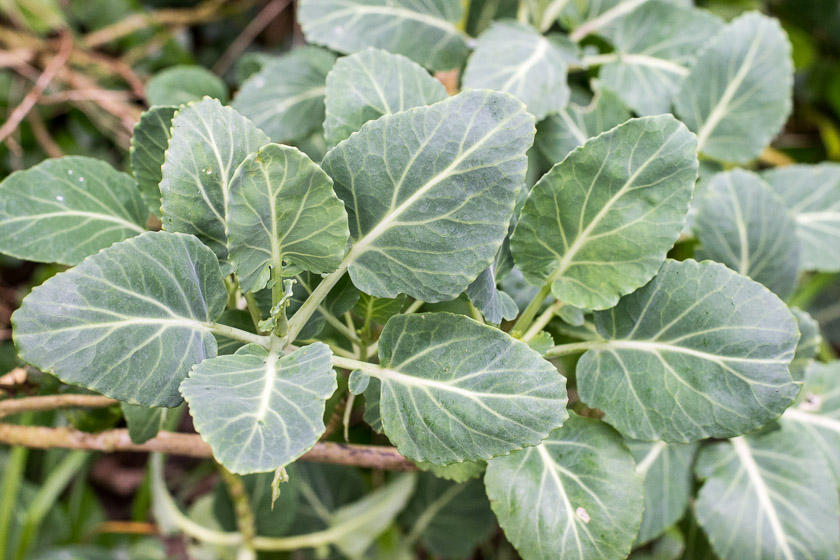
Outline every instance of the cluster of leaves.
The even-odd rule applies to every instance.
[[[311,46],[249,61],[252,71],[227,107],[224,85],[175,72],[150,87],[161,104],[144,113],[134,132],[130,175],[85,156],[48,160],[0,182],[0,252],[20,258],[73,266],[33,290],[12,318],[20,359],[62,380],[120,400],[135,441],[152,438],[166,419],[166,409],[186,401],[196,429],[225,468],[248,477],[257,516],[265,550],[332,545],[345,556],[360,557],[400,513],[410,530],[378,553],[394,559],[417,543],[446,556],[465,555],[493,529],[487,506],[524,559],[628,557],[678,558],[701,528],[716,555],[725,558],[834,558],[840,555],[840,407],[833,404],[840,382],[838,365],[812,363],[820,343],[819,324],[805,311],[787,304],[813,272],[840,272],[840,165],[797,165],[758,172],[752,164],[779,131],[791,110],[793,67],[788,39],[776,20],[752,11],[729,22],[678,0],[572,1],[524,0],[516,20],[493,21],[474,39],[467,36],[460,1],[301,0],[299,21]],[[364,420],[431,475],[401,475],[368,496],[337,472],[291,466],[282,516],[271,516],[265,489],[325,433],[324,412],[339,388],[365,400]],[[452,95],[428,72],[462,68],[459,93]],[[159,482],[159,522],[184,529]],[[338,501],[313,489],[333,484],[348,496]],[[580,400],[569,411],[568,379]],[[162,231],[146,231],[149,220],[162,222]],[[308,530],[321,537],[280,537]],[[694,495],[692,514],[676,529]]]

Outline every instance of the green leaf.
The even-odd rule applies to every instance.
[[[670,112],[672,99],[682,79],[688,74],[696,56],[710,39],[718,33],[724,23],[717,17],[705,10],[681,7],[665,1],[648,1],[604,28],[601,34],[615,47],[615,54],[603,57],[609,61],[600,68],[599,77],[605,87],[617,93],[625,103],[640,115],[651,115]]]
[[[419,541],[430,554],[447,558],[468,558],[475,547],[488,538],[496,527],[496,521],[485,493],[483,483],[479,480],[473,480],[460,484],[438,478],[429,472],[420,475],[414,495],[400,518],[400,522],[406,528],[409,545]]]
[[[513,94],[523,102],[539,122],[550,113],[563,109],[569,103],[570,91],[567,81],[568,66],[562,44],[553,36],[544,37],[535,29],[522,23],[509,21],[495,23],[478,38],[475,49],[467,64],[462,81],[462,88],[492,89]]]
[[[57,159],[49,159],[27,170],[12,173],[0,183],[0,252],[25,260],[73,265],[104,248],[144,232],[148,211],[131,176],[116,171],[107,163],[86,157],[69,156]]]
[[[529,346],[542,356],[554,347],[555,344],[552,335],[546,331],[541,331],[527,342]]]
[[[196,429],[210,445],[216,458],[230,471],[241,474],[273,471],[292,462],[314,446],[325,429],[323,418],[326,400],[338,389],[330,361],[332,353],[326,344],[316,343],[283,356],[254,344],[246,345],[231,356],[222,356],[197,364],[180,386],[181,392],[189,405]]]
[[[669,444],[661,441],[655,442],[647,442],[628,440],[627,444],[636,462],[636,470],[644,478],[645,500],[641,526],[635,541],[636,546],[646,543],[661,535],[681,518],[686,511],[693,489],[692,465],[697,448],[697,444]]]
[[[535,145],[548,162],[552,164],[560,162],[575,148],[583,144],[589,139],[626,121],[632,116],[629,110],[614,92],[599,87],[589,107],[582,107],[574,103],[549,116],[538,124]]]
[[[122,411],[126,421],[131,441],[136,444],[141,444],[157,436],[158,432],[162,429],[166,420],[169,409],[157,407],[147,407],[130,404],[124,402],[120,403]]]
[[[368,48],[356,54],[340,58],[326,77],[326,86],[324,132],[329,145],[335,145],[360,129],[363,124],[384,115],[391,114],[418,106],[429,105],[447,98],[447,93],[442,83],[430,75],[425,69],[403,56],[376,49]]]
[[[433,473],[436,477],[455,482],[460,483],[479,477],[485,473],[487,463],[483,461],[474,462],[467,461],[443,466],[424,462],[415,462],[420,470]]]
[[[239,164],[249,155],[268,142],[268,137],[251,122],[229,107],[224,107],[216,100],[204,99],[181,108],[172,121],[172,133],[162,169],[162,179],[160,183],[163,229],[170,231],[193,234],[212,249],[220,261],[223,271],[230,272],[230,266],[227,261],[226,232],[226,204],[229,194],[229,184]]]
[[[370,373],[381,381],[380,406],[384,431],[402,454],[414,460],[444,465],[457,462],[482,460],[538,443],[567,418],[565,380],[552,365],[523,343],[494,328],[483,325],[463,316],[444,313],[394,316],[386,325],[379,340],[380,367]]]
[[[695,252],[697,259],[710,259],[723,263],[734,270],[763,284],[783,298],[790,296],[796,287],[799,265],[799,244],[796,238],[796,224],[781,201],[757,175],[746,170],[736,169],[716,175],[707,187],[699,204],[693,231],[702,246]]]
[[[348,391],[354,395],[359,395],[364,393],[368,387],[370,382],[370,376],[362,371],[360,370],[355,370],[350,373],[348,380]]]
[[[669,528],[660,538],[647,547],[634,550],[628,560],[685,560],[695,558],[692,556],[685,556],[686,550],[685,538],[681,531],[675,526]]]
[[[156,215],[160,215],[160,204],[161,194],[159,185],[162,178],[162,168],[171,135],[171,121],[178,109],[176,106],[156,106],[143,113],[134,128],[134,134],[131,141],[130,156],[132,171],[139,187],[144,200],[151,211]]]
[[[682,229],[697,171],[695,136],[669,114],[631,120],[587,142],[554,167],[533,188],[523,208],[511,241],[511,250],[517,265],[531,284],[539,286],[550,284],[554,297],[574,306],[591,309],[605,309],[614,306],[620,297],[647,283],[656,273]]]
[[[248,311],[237,309],[226,309],[216,322],[228,326],[256,334],[256,329],[250,314]],[[245,344],[242,341],[225,337],[218,334],[214,334],[217,342],[217,355],[226,355],[233,354]]]
[[[375,47],[406,56],[418,63],[433,70],[446,70],[460,66],[467,57],[468,51],[464,35],[454,26],[461,19],[461,3],[448,0],[303,0],[300,5],[299,20],[308,41],[326,46],[339,52],[348,53],[356,52],[368,47]]]
[[[287,534],[299,511],[302,500],[300,494],[301,481],[297,476],[303,476],[297,465],[289,466],[290,482],[280,484],[280,492],[276,501],[273,499],[274,473],[262,473],[243,476],[242,481],[245,487],[251,508],[254,514],[256,534],[262,536],[279,537]],[[214,518],[221,524],[224,530],[233,531],[237,530],[235,505],[231,502],[227,486],[221,480],[212,494]]]
[[[749,432],[776,418],[791,404],[799,389],[788,372],[798,338],[796,323],[784,303],[762,286],[717,263],[668,260],[649,284],[621,300],[614,309],[595,313],[596,326],[604,341],[584,344],[590,349],[577,363],[578,390],[582,401],[605,412],[607,420],[626,436],[636,439],[684,442],[710,437],[728,437]]]
[[[162,232],[149,232],[120,243],[89,257],[76,267],[55,276],[33,290],[13,316],[14,336],[21,359],[65,382],[82,386],[120,400],[145,406],[175,406],[182,402],[177,387],[193,365],[216,355],[216,342],[209,329],[225,308],[227,294],[214,253],[192,236]]]
[[[783,429],[760,435],[736,438],[727,442],[716,443],[701,450],[696,467],[698,476],[707,479],[699,493],[695,505],[696,514],[716,553],[723,558],[778,558],[789,560],[800,558],[836,558],[840,553],[840,532],[837,521],[840,511],[837,486],[825,461],[816,447],[793,431]]]
[[[793,379],[798,382],[803,380],[805,369],[813,360],[817,356],[822,339],[819,325],[815,319],[808,313],[795,307],[789,308],[797,322],[801,335],[796,347],[794,357],[789,367]]]
[[[516,548],[525,560],[573,559],[588,560],[595,558],[606,560],[627,558],[641,520],[643,499],[643,483],[641,475],[636,473],[633,458],[619,435],[604,423],[571,413],[564,427],[555,431],[540,445],[489,461],[485,482],[491,505],[508,539]]]
[[[226,103],[228,99],[227,88],[223,81],[217,76],[208,70],[200,66],[190,65],[180,65],[168,68],[154,75],[149,81],[146,87],[146,97],[150,106],[161,105],[170,105],[177,106],[200,100],[205,96],[217,99],[222,103]]]
[[[797,234],[802,249],[800,263],[803,269],[833,272],[840,271],[840,164],[832,163],[824,163],[819,165],[795,165],[774,169],[762,173],[762,178],[769,183],[782,200],[785,207],[795,217]]]
[[[381,434],[383,431],[382,420],[380,410],[381,384],[377,377],[372,377],[369,382],[364,394],[364,408],[363,419],[374,432]]]
[[[324,101],[326,76],[336,61],[336,56],[327,50],[311,46],[297,48],[269,63],[244,83],[232,103],[232,107],[251,120],[276,142],[286,142],[303,139],[321,127],[324,120]]]
[[[335,195],[330,178],[304,154],[295,148],[276,144],[268,144],[246,158],[239,166],[229,185],[228,224],[227,228],[229,257],[235,268],[242,290],[247,292],[258,291],[265,287],[271,275],[270,269],[281,271],[286,267],[295,271],[304,270],[316,273],[331,272],[339,266],[345,251],[349,234],[346,213],[342,202]]]
[[[523,184],[526,167],[526,151],[533,141],[533,118],[519,101],[506,94],[472,89],[435,104],[388,115],[364,125],[360,131],[331,149],[321,164],[335,182],[335,190],[347,207],[353,247],[344,259],[354,283],[361,291],[379,297],[395,298],[400,292],[428,303],[449,300],[459,295],[493,260],[506,235],[517,193]]]
[[[701,153],[720,160],[745,163],[757,157],[761,151],[779,131],[791,110],[793,71],[789,42],[778,21],[751,11],[730,22],[708,45],[702,52],[675,96],[676,113],[698,137],[698,149]]]
[[[472,303],[480,310],[486,321],[492,324],[498,325],[504,320],[511,320],[516,318],[519,313],[519,309],[515,301],[507,294],[497,288],[496,276],[495,272],[496,264],[494,263],[480,274],[466,289],[466,293]]]
[[[406,298],[404,294],[399,295],[398,297],[393,299],[383,298],[378,298],[361,292],[358,301],[352,311],[363,320],[366,327],[372,322],[384,325],[391,317],[401,312],[405,306]]]

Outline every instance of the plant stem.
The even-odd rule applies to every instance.
[[[257,303],[254,294],[249,292],[243,294],[245,299],[248,311],[255,328],[259,331],[259,324],[262,320],[262,316]]]
[[[60,395],[36,396],[17,399],[9,399],[0,401],[0,418],[29,411],[45,411],[71,407],[100,408],[120,404],[117,400],[102,396],[96,395],[64,394]]]
[[[839,276],[835,273],[816,273],[805,277],[796,293],[789,299],[788,304],[793,307],[797,307],[804,309],[810,306],[814,299]]]
[[[211,323],[204,325],[212,332],[229,338],[247,343],[251,343],[260,345],[268,349],[271,344],[271,336],[258,335],[239,329],[218,323]]]
[[[332,326],[355,345],[361,342],[357,334],[328,311],[319,305],[318,310],[329,324]]]
[[[515,338],[519,338],[527,331],[540,308],[545,300],[549,295],[551,291],[551,285],[549,282],[540,289],[520,316],[512,328],[510,334]]]
[[[231,472],[219,463],[219,471],[222,479],[225,484],[234,507],[237,527],[242,538],[241,548],[237,560],[253,560],[257,557],[253,541],[256,535],[255,526],[255,519],[247,491],[241,477]]]
[[[6,462],[2,480],[2,497],[0,497],[0,554],[5,555],[8,545],[11,522],[16,505],[20,484],[23,478],[23,474],[29,453],[27,448],[17,448],[12,450]]]
[[[345,261],[340,265],[338,269],[323,279],[297,311],[288,323],[288,342],[293,342],[313,313],[316,312],[321,303],[326,297],[330,291],[341,278],[346,271],[349,265],[349,258],[345,256]]]
[[[565,304],[561,301],[557,301],[549,306],[533,323],[526,333],[520,338],[525,342],[529,341],[539,334],[563,306]]]
[[[406,308],[403,314],[409,314],[417,312],[425,303],[424,301],[420,300],[416,300]]]
[[[343,424],[343,434],[345,442],[349,442],[349,425],[353,407],[356,398],[356,394],[350,393],[346,401],[342,420]]]
[[[554,347],[545,354],[544,358],[549,359],[571,354],[584,352],[597,346],[603,344],[603,341],[597,340],[592,341],[585,341],[574,343],[563,344]]]

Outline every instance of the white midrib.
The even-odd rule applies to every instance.
[[[266,358],[265,362],[264,373],[265,381],[262,393],[259,407],[257,411],[257,422],[262,422],[269,410],[271,395],[273,391],[277,373],[276,365],[280,356],[276,353],[270,353]]]
[[[770,497],[769,490],[752,455],[749,445],[743,437],[737,437],[730,440],[730,441],[756,492],[760,507],[766,514],[772,530],[784,556],[788,560],[796,560],[791,549],[775,508]]]
[[[287,98],[274,106],[275,110],[269,115],[264,120],[273,116],[279,111],[284,111],[301,102],[309,99],[324,96],[326,92],[326,87],[324,86],[308,89],[296,95]]]
[[[171,327],[187,327],[199,330],[204,330],[211,331],[215,325],[211,323],[204,323],[196,320],[182,319],[150,318],[133,318],[120,321],[99,322],[48,330],[38,334],[45,334],[92,329],[98,329],[110,327],[121,327],[133,325],[151,325],[168,328]]]
[[[527,73],[539,60],[543,58],[548,51],[549,45],[548,40],[543,37],[539,37],[537,45],[533,53],[525,60],[502,86],[500,89],[509,93],[511,86],[521,80]]]
[[[597,17],[583,24],[575,30],[569,36],[573,41],[577,42],[593,32],[604,27],[611,22],[631,12],[648,0],[627,0],[620,3],[615,7],[606,11]]]
[[[554,460],[548,452],[544,445],[540,445],[536,447],[545,468],[548,471],[560,494],[568,516],[570,524],[574,533],[578,551],[582,557],[583,552],[579,533],[577,527],[576,521],[577,517],[573,507],[565,491],[562,481],[553,465],[555,464]]]
[[[614,62],[621,63],[626,63],[632,65],[649,67],[659,69],[681,76],[686,76],[689,72],[688,68],[675,62],[665,59],[642,54],[630,53],[610,53],[606,54],[583,57],[583,63],[589,65],[605,64]]]
[[[823,211],[821,212],[810,212],[800,213],[796,215],[796,221],[801,224],[807,225],[814,222],[823,222],[840,221],[840,211]]]
[[[543,13],[539,31],[544,32],[548,30],[569,2],[569,0],[555,0],[548,5]]]
[[[790,408],[784,412],[783,417],[784,419],[788,419],[796,422],[805,423],[824,428],[840,434],[840,421],[832,418],[821,415],[808,413],[794,408]]]
[[[666,447],[666,443],[661,441],[655,443],[648,453],[636,466],[636,471],[640,474],[644,476]]]
[[[140,233],[146,232],[147,230],[138,225],[116,216],[91,212],[71,210],[66,211],[52,212],[32,215],[18,216],[0,221],[0,226],[18,222],[69,216],[86,217],[102,221],[117,223]]]
[[[736,216],[735,223],[738,233],[740,248],[740,253],[738,271],[741,274],[746,276],[749,271],[750,265],[749,245],[748,234],[743,212],[735,191],[735,187],[730,175],[728,182],[728,187]]]
[[[672,352],[685,354],[712,361],[721,362],[738,362],[764,364],[787,364],[789,361],[774,359],[752,358],[745,358],[717,355],[688,348],[669,344],[650,341],[622,340],[609,340],[611,341],[596,342],[588,345],[588,349],[631,349],[658,352]]]
[[[460,34],[456,27],[451,23],[443,19],[411,10],[389,6],[357,6],[359,5],[342,10],[334,11],[327,16],[310,22],[309,26],[320,25],[328,21],[332,21],[338,19],[342,19],[347,15],[352,16],[358,14],[363,15],[370,14],[391,16],[404,19],[418,21],[456,35]]]

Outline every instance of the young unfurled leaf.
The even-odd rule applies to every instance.
[[[210,330],[211,324],[224,310],[227,294],[215,255],[193,236],[160,232],[149,232],[115,245],[88,258],[74,268],[59,274],[33,290],[13,316],[15,342],[24,361],[69,383],[76,384],[126,402],[148,406],[174,406],[182,402],[177,388],[192,366],[216,355],[216,342]]]
[[[444,0],[303,0],[300,7],[299,20],[308,41],[317,44],[322,44],[336,51],[347,53],[357,52],[367,47],[378,47],[394,53],[403,55],[432,70],[446,70],[460,66],[467,56],[468,50],[464,36],[455,26],[461,17],[461,3]]]
[[[806,270],[840,271],[840,164],[832,163],[824,163],[819,165],[795,165],[768,170],[761,175],[782,199],[784,206],[793,216],[796,222],[797,236],[801,245],[800,267]]]
[[[335,63],[336,56],[327,50],[311,46],[305,46],[294,50],[265,65],[260,71],[245,82],[232,103],[232,107],[251,120],[275,142],[285,142],[304,139],[319,128],[324,119],[324,108],[325,82],[327,74]]]
[[[257,291],[264,288],[270,277],[270,269],[281,270],[285,267],[317,273],[330,272],[338,267],[344,254],[349,234],[346,213],[342,202],[335,195],[330,178],[314,163],[296,148],[270,143],[246,158],[238,168],[229,185],[228,230],[227,228],[229,257],[235,268],[243,291]]]
[[[224,107],[216,100],[206,98],[181,109],[172,120],[172,132],[162,169],[161,192],[163,230],[193,234],[212,249],[219,259],[224,272],[230,272],[226,247],[227,204],[230,182],[239,164],[249,155],[270,141],[268,137],[251,122],[229,107]]]
[[[699,492],[695,505],[696,515],[717,555],[722,558],[834,558],[840,555],[840,531],[837,520],[840,515],[837,486],[825,461],[816,447],[787,428],[771,432],[713,444],[701,450],[696,467],[697,475],[706,480]]]
[[[799,269],[799,244],[796,238],[796,225],[782,202],[758,176],[750,172],[737,169],[716,175],[705,190],[699,204],[693,230],[702,245],[694,254],[698,260],[708,258],[724,264],[744,275],[762,283],[783,298],[790,296],[795,288]]]
[[[101,249],[144,232],[148,211],[132,177],[114,170],[108,163],[85,157],[69,156],[57,159],[49,159],[27,170],[13,173],[0,183],[0,252],[26,260],[74,265]]]
[[[384,115],[391,114],[422,105],[429,105],[447,98],[447,93],[442,83],[433,77],[424,69],[404,56],[377,49],[370,48],[355,54],[340,58],[326,77],[326,86],[324,132],[329,145],[335,145],[360,129],[363,124]]]
[[[470,300],[480,311],[486,320],[490,323],[499,325],[503,320],[513,320],[520,313],[516,302],[507,294],[497,288],[496,275],[496,262],[479,275],[466,289],[466,293]]]
[[[755,158],[778,132],[791,110],[791,90],[793,83],[793,69],[790,44],[778,21],[755,12],[750,12],[732,21],[714,38],[702,52],[675,96],[676,113],[698,137],[698,151],[719,160],[745,163]]]
[[[578,388],[582,401],[605,412],[607,420],[626,436],[637,439],[685,442],[710,437],[729,437],[751,431],[775,419],[791,404],[799,389],[788,371],[799,336],[795,320],[783,302],[761,285],[714,262],[667,261],[652,282],[621,300],[615,308],[594,314],[598,332],[607,340],[585,344],[591,349],[577,363]]]
[[[150,106],[177,106],[200,100],[205,96],[218,99],[222,103],[226,103],[228,98],[226,85],[220,78],[201,66],[187,65],[181,65],[168,68],[154,75],[149,81],[146,87],[146,97]]]
[[[331,352],[326,344],[316,343],[283,356],[270,352],[258,345],[249,344],[230,356],[221,356],[198,364],[180,386],[181,392],[189,405],[196,429],[211,446],[215,457],[230,471],[241,474],[273,471],[293,461],[312,447],[325,429],[323,418],[326,401],[337,389],[335,374],[330,362]]]
[[[645,284],[655,275],[682,229],[697,171],[694,135],[669,114],[631,120],[589,141],[557,165],[534,186],[523,208],[511,241],[511,250],[517,265],[530,283],[540,286],[550,282],[555,298],[575,306],[590,309],[605,309],[613,306],[619,298]]]
[[[568,66],[563,46],[555,36],[544,37],[530,26],[516,22],[496,22],[479,37],[474,51],[470,58],[463,75],[463,88],[485,88],[510,93],[521,100],[539,122],[550,113],[563,109],[569,103],[570,91],[567,81]]]
[[[552,365],[527,346],[497,329],[480,324],[464,316],[438,313],[393,316],[382,332],[379,345],[380,368],[368,373],[379,378],[381,385],[380,406],[384,431],[402,454],[414,459],[443,465],[467,460],[472,461],[489,458],[539,442],[567,418],[565,380]]]
[[[376,297],[395,298],[400,292],[428,303],[454,299],[491,263],[508,230],[516,196],[525,178],[526,151],[533,141],[534,122],[521,103],[508,94],[473,89],[427,107],[420,107],[380,118],[363,126],[361,130],[336,146],[325,157],[321,166],[334,179],[336,193],[346,203],[353,246],[344,261],[357,288]]]
[[[152,213],[159,216],[161,194],[159,185],[162,178],[161,168],[165,160],[165,153],[168,147],[171,134],[171,121],[178,109],[176,106],[156,106],[143,113],[134,128],[134,135],[131,141],[130,155],[132,171],[139,187],[142,195]]]
[[[489,462],[485,483],[492,507],[507,537],[525,560],[589,560],[594,558],[612,560],[627,558],[642,517],[643,477],[636,472],[633,458],[619,435],[603,422],[571,413],[564,427],[553,432],[550,437],[539,445],[496,458]]]

